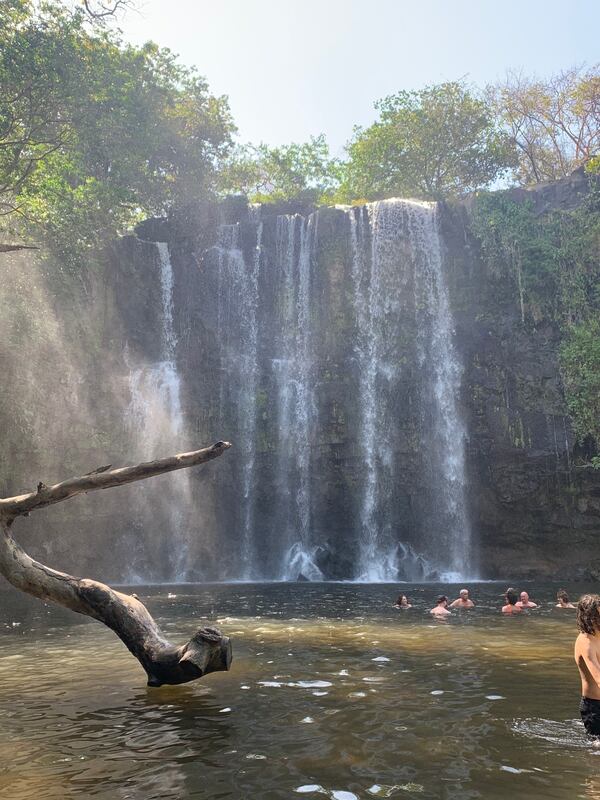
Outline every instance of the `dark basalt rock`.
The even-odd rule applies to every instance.
[[[576,446],[558,368],[559,331],[551,322],[522,321],[514,274],[489,270],[470,229],[469,203],[441,205],[440,220],[450,301],[455,324],[454,341],[463,365],[461,403],[468,435],[466,461],[469,483],[469,509],[482,577],[548,577],[600,579],[597,545],[600,532],[600,472],[581,465],[585,447]],[[47,481],[112,461],[128,451],[131,434],[124,423],[129,397],[130,363],[150,363],[160,358],[161,292],[156,241],[168,241],[174,277],[173,298],[182,408],[186,425],[179,450],[223,437],[234,442],[232,457],[192,476],[192,540],[208,576],[224,579],[236,577],[242,523],[235,408],[221,399],[227,396],[229,376],[221,357],[216,299],[219,292],[217,225],[240,222],[240,248],[248,264],[256,250],[256,212],[250,212],[244,198],[234,197],[219,207],[209,203],[189,206],[168,219],[147,220],[110,249],[104,271],[82,297],[52,295],[70,347],[81,339],[80,318],[89,320],[87,337],[74,361],[88,391],[95,426],[77,428],[78,450],[73,448],[74,429],[49,427],[54,439],[55,462],[46,461],[34,448],[14,470],[3,494],[15,494],[31,472]],[[318,210],[317,256],[311,288],[310,319],[315,350],[314,383],[318,424],[311,433],[312,528],[320,545],[314,562],[327,579],[355,578],[356,544],[349,534],[357,519],[361,464],[357,431],[359,423],[354,321],[351,311],[351,259],[347,214],[331,207]],[[43,520],[48,534],[41,537],[34,519],[28,537],[43,559],[53,561],[72,572],[102,574],[108,581],[128,577],[134,564],[142,575],[147,565],[155,565],[155,575],[168,560],[163,538],[164,516],[141,523],[129,507],[124,489],[123,502],[106,505],[94,498],[85,511],[86,537],[76,516]],[[256,561],[272,572],[281,520],[273,519],[272,499],[281,481],[276,438],[277,417],[269,367],[274,351],[268,336],[280,302],[282,275],[276,262],[277,214],[311,213],[309,202],[262,208],[262,258],[258,284],[263,335],[259,354],[254,505]],[[414,364],[406,364],[406,380],[396,401],[397,415],[393,438],[397,468],[390,491],[395,535],[419,549],[423,486],[419,482],[420,447]],[[586,192],[586,179],[579,173],[555,184],[512,192],[515,199],[530,199],[538,213],[577,206]],[[416,335],[407,316],[397,334],[408,342]],[[34,352],[35,334],[19,334],[19,346]],[[3,429],[13,431],[13,407],[4,409]],[[50,404],[51,388],[36,399],[36,410]],[[12,454],[22,443],[16,432],[5,446]],[[217,543],[223,572],[211,574]],[[67,388],[56,400],[68,404]]]

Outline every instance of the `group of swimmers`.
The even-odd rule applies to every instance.
[[[581,679],[582,694],[580,706],[580,715],[587,734],[594,739],[594,746],[600,746],[600,595],[594,594],[583,595],[575,606],[570,600],[565,590],[561,589],[557,594],[556,608],[577,609],[577,625],[579,633],[575,643],[574,655]],[[460,589],[459,597],[450,603],[445,595],[440,595],[430,613],[437,618],[448,617],[451,613],[450,609],[472,609],[476,605],[470,598],[468,589]],[[502,608],[502,613],[509,614],[521,613],[525,610],[539,608],[537,604],[530,599],[528,593],[524,591],[520,593],[514,588],[508,588],[503,594],[506,603]],[[407,596],[401,593],[393,607],[407,609],[412,607]]]
[[[469,595],[469,590],[465,588],[460,590],[458,598],[451,602],[446,595],[441,595],[437,598],[435,606],[430,610],[431,614],[437,617],[445,617],[451,614],[451,609],[471,609],[476,606]],[[539,605],[532,601],[526,591],[519,593],[516,589],[509,587],[503,594],[505,602],[501,610],[506,614],[520,613],[527,609],[536,609]],[[562,589],[557,592],[557,602],[555,607],[560,608],[574,609],[575,605],[570,602],[566,591]],[[400,593],[394,607],[401,609],[407,609],[413,607],[406,595]]]

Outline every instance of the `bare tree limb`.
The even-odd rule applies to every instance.
[[[227,442],[218,442],[211,447],[129,467],[113,470],[108,467],[100,467],[87,475],[67,480],[47,488],[41,481],[36,492],[0,500],[0,573],[16,588],[41,599],[51,601],[102,622],[115,632],[146,671],[149,686],[185,683],[213,671],[228,670],[231,662],[231,642],[217,628],[201,628],[182,646],[173,645],[167,640],[147,609],[137,597],[127,595],[97,581],[75,577],[48,567],[32,559],[12,538],[12,524],[18,516],[27,516],[32,510],[65,500],[84,492],[113,487],[172,471],[204,463],[222,455],[231,445]]]
[[[144,479],[164,473],[201,464],[220,456],[232,444],[221,441],[209,447],[154,461],[102,472],[96,471],[80,477],[75,477],[49,487],[42,482],[38,483],[37,491],[10,498],[0,499],[0,518],[10,522],[17,516],[26,515],[36,509],[60,502],[85,492],[109,488]]]

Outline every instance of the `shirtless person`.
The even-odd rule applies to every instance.
[[[504,596],[506,603],[502,608],[502,613],[509,614],[522,612],[522,608],[517,601],[519,596],[517,592],[514,588],[508,588],[505,593]]]
[[[574,604],[569,601],[568,595],[564,589],[560,589],[557,594],[557,601],[556,608],[563,608],[572,609],[576,608]]]
[[[430,614],[431,614],[439,618],[443,618],[452,614],[447,608],[448,602],[448,598],[445,596],[439,596],[436,602],[436,606],[430,610]]]
[[[577,605],[577,625],[580,632],[575,643],[574,656],[580,673],[582,688],[582,697],[580,705],[580,714],[587,733],[591,736],[600,737],[600,595],[594,594],[587,594],[580,598]]]
[[[456,608],[469,609],[474,608],[475,604],[469,597],[469,589],[461,589],[459,593],[459,597],[450,604],[449,608]]]
[[[538,604],[535,603],[530,600],[528,593],[524,591],[520,593],[520,597],[519,602],[516,603],[517,606],[522,609],[530,609],[537,608]]]

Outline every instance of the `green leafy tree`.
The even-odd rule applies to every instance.
[[[318,202],[329,202],[338,183],[339,163],[331,158],[324,135],[319,135],[302,144],[294,143],[278,147],[270,147],[265,144],[256,146],[248,145],[237,149],[223,166],[221,174],[221,188],[224,193],[241,193],[247,195],[252,202],[273,202],[295,199],[303,199]]]
[[[581,441],[590,435],[600,447],[600,318],[594,317],[579,325],[573,327],[561,349],[561,362],[568,404],[574,421],[576,432]]]
[[[54,249],[67,257],[108,239],[143,214],[161,214],[173,207],[207,195],[214,189],[217,165],[229,150],[234,129],[226,99],[212,96],[203,78],[178,64],[173,54],[150,43],[138,48],[123,44],[116,33],[105,26],[91,25],[86,10],[70,10],[54,1],[39,6],[27,0],[10,0],[2,8],[0,41],[0,214],[20,216],[36,236],[43,232]]]
[[[423,199],[436,199],[460,196],[475,189],[486,186],[500,176],[512,163],[513,156],[506,137],[483,100],[474,96],[462,82],[450,82],[428,87],[418,91],[402,91],[375,103],[380,115],[378,120],[367,129],[357,128],[347,148],[349,158],[345,165],[339,197],[347,201],[357,198],[373,199],[394,196],[410,196]]]

